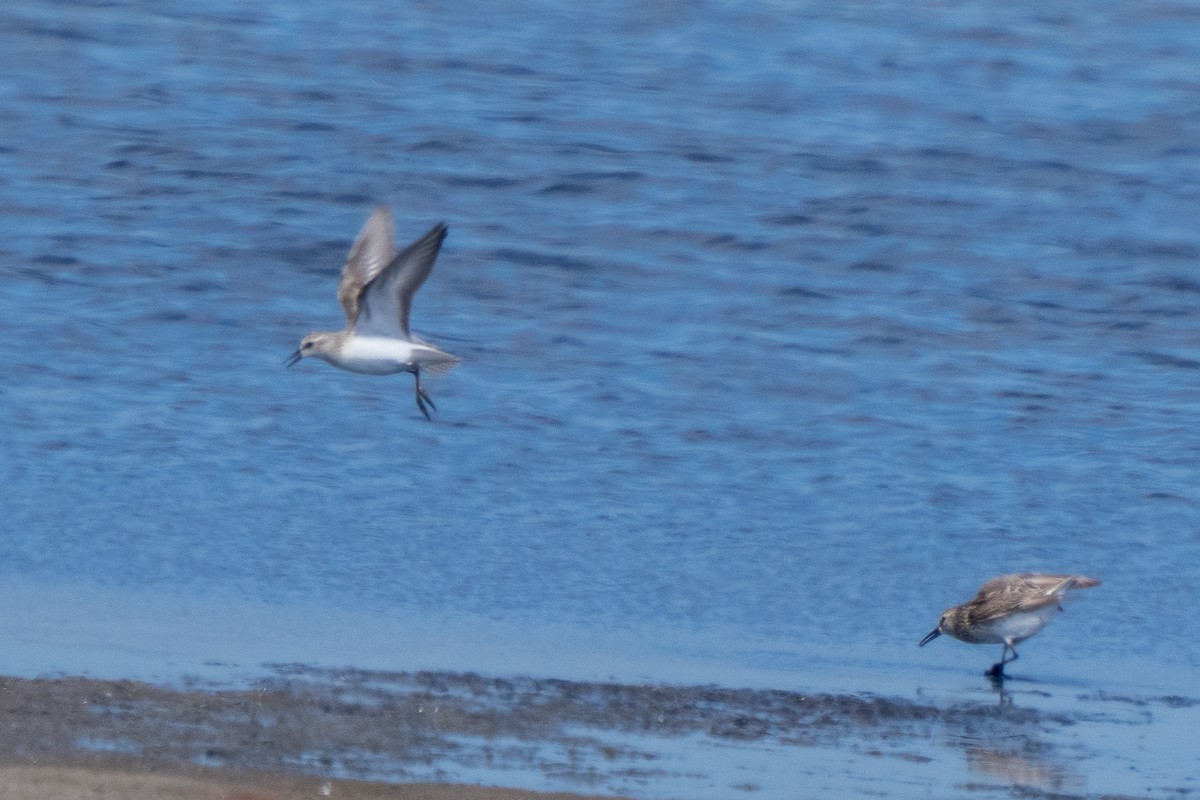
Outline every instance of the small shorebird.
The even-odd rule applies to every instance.
[[[1014,645],[1038,634],[1062,608],[1061,603],[1070,590],[1099,586],[1100,581],[1080,575],[1014,574],[993,578],[982,585],[973,599],[964,604],[952,607],[942,613],[937,627],[918,642],[921,647],[943,633],[968,643],[1003,643],[1002,659],[985,673],[992,678],[1003,678],[1004,665],[1019,658]]]
[[[437,408],[420,383],[422,370],[435,374],[448,370],[458,362],[457,358],[410,334],[409,320],[413,297],[429,275],[447,232],[446,226],[440,222],[400,253],[395,250],[391,213],[382,205],[370,216],[354,241],[343,269],[337,295],[347,318],[346,329],[335,332],[314,332],[307,335],[285,364],[290,367],[305,357],[314,356],[344,370],[371,375],[385,375],[409,371],[414,375],[416,404],[427,420],[431,419],[427,406]]]

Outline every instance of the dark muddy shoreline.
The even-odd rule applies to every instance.
[[[200,767],[237,774],[250,771],[334,781],[360,780],[389,784],[428,782],[503,785],[525,789],[653,797],[687,796],[688,786],[707,785],[748,797],[772,795],[753,775],[795,769],[799,778],[830,789],[850,788],[866,781],[885,796],[912,797],[926,775],[965,768],[971,778],[954,784],[978,797],[1088,796],[1070,766],[1071,757],[1048,741],[1080,720],[1071,715],[1018,707],[1001,696],[994,702],[938,704],[863,695],[836,695],[698,686],[632,685],[426,672],[398,673],[276,665],[271,675],[241,687],[197,685],[172,688],[128,680],[4,678],[0,685],[0,760],[9,765],[86,764],[169,772]]]

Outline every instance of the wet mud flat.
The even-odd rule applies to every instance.
[[[270,676],[236,688],[193,683],[174,687],[76,677],[0,680],[0,797],[79,797],[59,783],[102,784],[126,797],[141,796],[129,781],[156,782],[144,797],[515,797],[539,792],[632,797],[817,797],[829,792],[864,792],[887,797],[926,796],[930,790],[952,790],[976,797],[1144,796],[1095,790],[1070,766],[1079,756],[1054,743],[1060,732],[1082,721],[1074,715],[1018,707],[1004,700],[950,705],[870,696],[812,694],[699,686],[633,685],[448,673],[397,673],[279,665]],[[1113,706],[1138,708],[1142,700],[1100,698]],[[510,787],[518,792],[471,787]]]

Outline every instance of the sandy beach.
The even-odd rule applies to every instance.
[[[13,765],[0,768],[0,797],[11,800],[80,800],[107,797],[131,800],[282,800],[294,798],[335,797],[356,800],[450,800],[517,800],[523,798],[550,800],[575,800],[584,796],[564,793],[538,793],[522,790],[453,784],[389,784],[348,780],[332,782],[315,778],[266,773],[234,773],[210,768],[142,769],[133,764],[124,768],[102,761],[94,764],[26,766]]]

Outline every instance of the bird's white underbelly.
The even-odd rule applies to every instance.
[[[344,369],[359,373],[375,375],[384,375],[413,370],[414,365],[420,362],[420,351],[430,349],[404,340],[382,337],[354,336],[345,342],[335,364]]]
[[[1048,624],[1059,611],[1058,605],[1052,603],[1034,611],[1017,613],[996,621],[989,626],[986,632],[980,632],[988,638],[981,638],[981,642],[1002,643],[1010,639],[1014,642],[1020,642],[1033,636]]]

